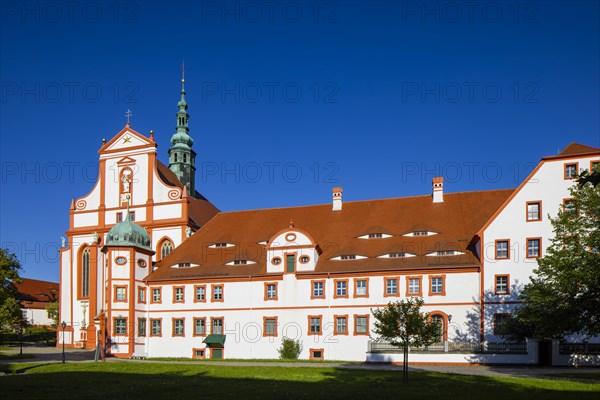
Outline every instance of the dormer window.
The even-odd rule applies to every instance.
[[[382,233],[372,233],[368,234],[362,235],[357,238],[361,239],[373,239],[388,238],[393,236],[393,235]]]
[[[427,256],[452,256],[465,254],[464,252],[453,250],[440,250],[442,251],[438,251],[427,254]]]
[[[421,230],[419,231],[415,231],[404,234],[403,236],[412,237],[420,237],[431,236],[439,233],[431,231],[425,231]]]
[[[255,264],[256,262],[254,261],[242,259],[238,259],[240,260],[236,260],[226,263],[226,265],[242,265]]]
[[[178,264],[179,268],[188,268],[192,265],[189,263],[180,263]]]
[[[359,255],[355,255],[349,254],[351,255],[342,255],[335,257],[331,258],[331,260],[341,260],[343,261],[360,259],[368,258],[365,256]]]
[[[403,252],[396,252],[394,253],[390,253],[379,256],[378,258],[400,258],[415,257],[416,255],[411,253]]]
[[[207,246],[210,248],[223,248],[232,247],[235,245],[231,243],[221,242],[219,243],[215,243],[211,245]]]

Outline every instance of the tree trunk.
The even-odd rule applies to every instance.
[[[405,344],[404,347],[403,366],[403,384],[408,383],[408,344]]]

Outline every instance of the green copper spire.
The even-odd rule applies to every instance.
[[[176,130],[175,134],[171,137],[171,146],[169,149],[169,167],[176,175],[182,184],[186,185],[189,194],[193,197],[195,196],[195,158],[196,154],[192,149],[194,141],[189,134],[189,128],[188,124],[189,118],[187,111],[188,106],[185,97],[186,92],[185,89],[184,67],[182,63],[181,97],[177,105],[179,109],[176,114],[177,118]]]

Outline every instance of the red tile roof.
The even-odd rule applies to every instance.
[[[445,194],[443,203],[433,203],[431,195],[389,199],[345,202],[341,211],[332,211],[332,204],[220,213],[170,254],[156,265],[157,269],[145,279],[151,281],[258,276],[266,275],[266,248],[258,243],[269,239],[278,232],[288,227],[292,219],[296,228],[304,230],[313,238],[322,250],[314,273],[340,273],[424,269],[436,269],[453,267],[480,266],[470,244],[475,234],[512,193],[514,189],[495,190]],[[457,256],[424,256],[439,250],[459,250],[467,254]],[[381,255],[397,252],[416,253],[417,257],[403,258],[376,258]],[[429,230],[439,234],[424,237],[407,237],[403,235],[417,230]],[[340,255],[362,255],[369,258],[343,261],[333,261],[329,259]],[[369,233],[381,233],[394,235],[390,238],[364,239],[356,238]],[[255,260],[257,264],[239,265],[224,265],[236,259]],[[233,243],[237,246],[225,248],[208,248],[213,243]],[[200,266],[187,268],[170,268],[181,263],[200,264]]]
[[[38,280],[25,278],[21,278],[22,282],[16,284],[18,292],[17,298],[25,308],[31,308],[44,309],[49,302],[54,299],[58,299],[59,291],[59,284],[57,283]]]
[[[548,159],[568,157],[598,153],[600,153],[600,148],[593,147],[584,145],[578,143],[572,142],[564,149],[557,155],[544,157],[544,159]]]
[[[203,226],[205,224],[214,216],[219,212],[219,209],[198,192],[196,190],[195,197],[190,199],[189,218],[192,221],[199,227]],[[162,181],[168,185],[177,187],[183,190],[184,186],[179,180],[175,174],[165,165],[159,161],[157,161],[157,170]]]

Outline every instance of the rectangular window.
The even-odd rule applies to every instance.
[[[385,290],[384,297],[395,296],[399,296],[398,285],[399,278],[395,277],[396,278],[385,278]]]
[[[324,360],[324,349],[310,349],[309,352],[310,356],[309,359],[312,360]]]
[[[193,349],[193,358],[205,358],[205,349]]]
[[[348,297],[348,293],[347,288],[348,280],[334,280],[335,288],[335,293],[334,298],[346,298]]]
[[[508,259],[509,257],[509,253],[510,241],[508,240],[496,240],[495,245],[495,258],[498,259]]]
[[[212,318],[211,320],[212,328],[211,333],[214,334],[223,334],[223,325],[224,323],[222,318]]]
[[[366,279],[356,279],[354,280],[355,284],[355,288],[354,297],[368,297],[368,280]]]
[[[275,317],[264,317],[263,319],[264,323],[263,330],[263,336],[277,336],[277,318]]]
[[[139,288],[138,289],[138,303],[146,303],[146,289],[141,287]]]
[[[368,335],[369,333],[369,329],[368,325],[369,319],[369,315],[356,315],[354,316],[354,320],[355,326],[354,335]]]
[[[494,314],[494,328],[493,326],[494,335],[499,335],[502,330],[502,325],[510,318],[510,314],[502,313],[496,313],[498,314]]]
[[[312,298],[325,298],[324,285],[325,287],[325,281],[311,281],[312,285],[311,299]]]
[[[278,297],[277,292],[277,283],[273,283],[267,282],[269,283],[265,283],[265,293],[264,300],[277,300]]]
[[[321,324],[322,316],[320,315],[318,316],[308,316],[309,330],[309,335],[321,335],[322,331],[321,330]]]
[[[200,285],[202,286],[195,286],[195,294],[194,301],[197,302],[205,302],[206,300],[206,286],[204,285]]]
[[[152,297],[151,302],[154,303],[161,303],[161,288],[153,288],[152,291]]]
[[[120,335],[126,335],[126,331],[127,319],[125,318],[114,318],[114,334],[115,336]]]
[[[533,202],[527,202],[527,216],[526,220],[529,221],[540,221],[541,219],[541,202],[537,201]]]
[[[496,275],[495,280],[495,293],[500,295],[509,294],[509,276],[507,275]]]
[[[173,302],[184,302],[184,287],[174,287],[173,290]]]
[[[407,296],[420,296],[422,295],[421,286],[421,277],[406,277],[407,281]]]
[[[127,300],[126,287],[124,286],[116,286],[115,289],[115,301],[118,302],[126,302]]]
[[[434,276],[430,277],[430,295],[445,295],[444,282],[444,276]]]
[[[577,215],[577,211],[576,204],[574,199],[564,199],[563,202],[563,212],[568,215],[573,216]]]
[[[146,335],[146,318],[138,318],[138,336],[141,337],[145,337]]]
[[[151,319],[151,336],[161,336],[161,319]]]
[[[122,212],[118,212],[117,214],[116,212],[116,222],[119,223],[123,221],[123,214]]]
[[[565,164],[564,169],[564,179],[572,179],[576,178],[578,170],[578,163],[572,163],[568,164]]]
[[[213,294],[213,298],[212,296],[213,302],[223,302],[223,292],[224,290],[223,285],[214,285],[212,286]]]
[[[135,211],[131,211],[129,212],[130,216],[130,220],[132,221],[135,221]]]
[[[591,161],[590,164],[590,170],[589,172],[591,173],[595,171],[600,168],[600,161]]]
[[[194,336],[205,336],[206,332],[206,319],[204,318],[194,318]]]
[[[287,255],[286,258],[286,272],[291,273],[291,272],[295,272],[295,255]]]
[[[334,318],[335,323],[334,328],[334,335],[347,335],[348,333],[348,316],[346,315],[335,315]]]
[[[528,238],[527,241],[527,258],[536,258],[540,257],[541,252],[540,248],[541,244],[541,239],[539,238]]]
[[[172,330],[172,336],[184,336],[184,319],[181,318],[177,318],[172,320],[173,325]]]

